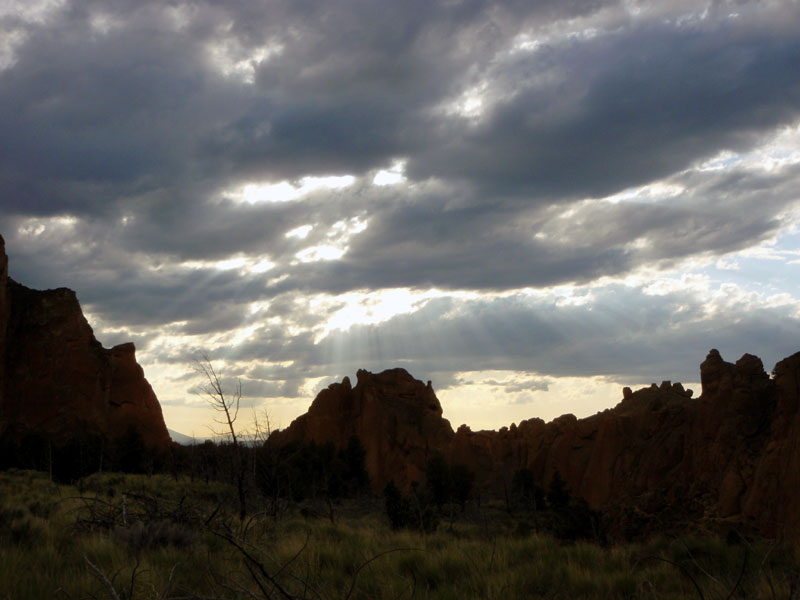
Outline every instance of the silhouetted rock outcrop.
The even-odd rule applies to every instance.
[[[292,440],[332,441],[340,448],[352,434],[360,436],[367,450],[367,465],[376,491],[391,479],[403,487],[423,478],[425,461],[433,450],[474,469],[484,490],[510,489],[514,472],[527,467],[544,488],[558,471],[572,493],[609,514],[619,535],[634,535],[690,522],[749,528],[766,535],[800,535],[800,502],[795,495],[800,486],[800,352],[777,364],[773,380],[765,373],[759,358],[746,354],[734,364],[724,361],[717,350],[711,350],[701,366],[702,395],[696,399],[680,383],[665,382],[635,391],[624,389],[624,399],[615,407],[582,420],[567,414],[548,423],[536,418],[496,431],[473,431],[463,424],[454,434],[432,390],[400,368],[375,375],[359,370],[358,385],[351,389],[348,378],[322,391],[307,412],[274,438],[279,444]]]
[[[129,343],[106,349],[96,340],[73,291],[65,288],[42,291],[32,290],[8,278],[5,244],[0,236],[0,431],[9,434],[39,433],[60,441],[82,434],[94,434],[113,438],[125,435],[132,429],[140,434],[145,444],[154,449],[165,449],[171,443],[159,403],[135,358],[135,347]]]
[[[333,442],[338,448],[343,448],[352,435],[358,435],[366,450],[366,465],[375,491],[380,491],[390,479],[404,487],[423,478],[424,467],[429,453],[435,449],[447,447],[454,434],[448,421],[442,418],[442,408],[431,386],[415,379],[403,369],[398,368],[374,374],[364,370],[358,370],[356,387],[352,387],[348,376],[340,383],[333,384],[319,393],[306,414],[298,418],[285,430],[276,432],[271,439],[279,445],[294,441]]]

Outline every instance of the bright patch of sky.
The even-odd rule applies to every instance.
[[[293,229],[289,231],[285,234],[285,237],[290,238],[295,238],[300,240],[305,239],[308,235],[313,229],[313,225],[304,225]]]
[[[404,172],[405,168],[405,161],[395,161],[390,168],[381,170],[376,173],[372,180],[373,184],[380,187],[394,185],[402,183],[406,181]]]
[[[339,190],[349,187],[354,183],[355,179],[351,174],[341,176],[330,176],[320,177],[310,176],[304,177],[295,182],[283,181],[276,183],[250,183],[233,192],[228,192],[223,195],[235,202],[254,204],[261,203],[278,203],[296,200],[316,191],[325,190]]]
[[[711,171],[728,169],[738,166],[754,169],[760,169],[768,172],[783,167],[800,163],[800,126],[795,125],[784,127],[762,144],[749,151],[740,153],[729,150],[725,150],[713,157],[700,163],[696,168],[700,171]]]
[[[214,68],[227,77],[234,78],[248,85],[254,84],[257,70],[262,64],[281,54],[285,48],[280,44],[272,43],[254,48],[243,48],[234,39],[223,36],[219,39],[208,43],[206,49],[210,61]],[[180,29],[181,19],[177,19],[176,23]]]
[[[265,258],[253,257],[237,256],[222,260],[214,261],[185,261],[177,266],[200,271],[210,269],[224,271],[234,270],[249,273],[264,273],[275,268],[275,263]]]
[[[352,292],[335,296],[321,296],[310,300],[311,309],[330,315],[317,333],[318,340],[336,330],[345,331],[356,324],[378,324],[384,322],[397,315],[415,311],[431,298],[442,297],[447,294],[436,290],[421,291],[406,289],[391,289],[378,292]]]
[[[367,228],[367,222],[355,217],[350,219],[338,221],[331,226],[325,235],[325,243],[305,248],[294,255],[300,263],[337,260],[341,258],[346,254],[350,241],[353,237]]]
[[[668,200],[677,196],[684,192],[685,188],[681,185],[664,182],[657,182],[634,188],[630,188],[616,194],[604,198],[601,200],[614,204],[624,201],[629,202],[652,203]]]
[[[622,389],[628,385],[624,380],[614,380],[604,377],[549,377],[544,379],[546,387],[530,380],[530,375],[526,373],[492,372],[466,372],[457,374],[460,383],[436,392],[443,408],[443,416],[449,419],[454,429],[465,423],[474,430],[481,428],[496,430],[527,419],[539,418],[547,422],[565,414],[572,414],[579,418],[587,417],[619,403],[622,399]],[[682,382],[685,388],[693,390],[698,396],[700,383]],[[522,385],[516,385],[521,380]]]

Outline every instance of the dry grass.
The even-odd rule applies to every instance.
[[[778,599],[789,598],[792,582],[798,572],[798,553],[794,547],[751,541],[730,544],[715,538],[656,539],[642,545],[603,547],[585,542],[566,544],[535,533],[520,536],[513,523],[496,520],[491,527],[461,521],[430,534],[390,529],[381,513],[361,510],[336,521],[310,520],[289,509],[280,520],[259,515],[243,524],[235,517],[235,501],[226,506],[226,488],[165,478],[108,474],[91,476],[78,487],[53,485],[44,474],[20,471],[0,474],[0,600],[38,600],[42,598],[135,600],[193,598],[359,598],[502,599],[527,598]]]

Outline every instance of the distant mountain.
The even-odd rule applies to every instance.
[[[119,439],[134,431],[150,449],[165,450],[171,444],[159,402],[136,360],[134,344],[127,343],[107,350],[96,340],[73,291],[65,288],[41,291],[30,289],[8,278],[8,263],[4,240],[0,236],[0,433],[10,438],[32,434],[45,436],[59,443],[80,435],[95,435]]]
[[[189,446],[197,444],[202,443],[209,438],[205,437],[195,437],[186,435],[168,428],[167,430],[173,442],[177,443],[184,446]]]
[[[203,443],[210,440],[217,444],[225,443],[230,441],[230,436],[222,436],[218,435],[212,436],[189,436],[168,428],[169,435],[174,442],[185,446],[189,446]],[[240,443],[247,446],[255,446],[262,443],[261,437],[255,435],[246,433],[240,434],[237,431],[237,438]]]
[[[366,462],[374,492],[380,492],[389,480],[408,490],[414,481],[423,481],[427,459],[438,450],[452,463],[463,463],[476,473],[478,484],[489,493],[512,489],[515,473],[521,468],[529,469],[537,484],[546,489],[558,471],[572,493],[609,515],[618,533],[627,536],[693,523],[712,528],[750,530],[763,535],[800,537],[800,384],[800,352],[777,363],[771,379],[758,357],[746,354],[734,364],[724,361],[717,350],[711,350],[700,368],[702,393],[698,399],[680,384],[666,381],[634,392],[625,387],[622,400],[616,407],[581,420],[566,414],[549,423],[533,418],[497,431],[472,431],[464,424],[454,433],[430,384],[418,381],[401,368],[374,374],[360,369],[354,388],[348,377],[320,392],[307,412],[270,438],[277,446],[295,441],[331,443],[342,449],[353,434],[360,438],[366,450]]]

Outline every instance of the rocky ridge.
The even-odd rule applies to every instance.
[[[447,447],[453,436],[453,431],[448,421],[442,417],[442,408],[430,382],[424,384],[410,376],[404,369],[397,368],[376,374],[363,370],[358,370],[356,387],[352,386],[348,376],[340,383],[335,383],[320,392],[313,402],[307,413],[295,419],[287,429],[275,432],[269,439],[278,446],[294,441],[332,442],[339,448],[345,447],[351,436],[358,435],[367,450],[366,461],[374,491],[379,492],[390,479],[407,488],[412,481],[422,481],[428,455],[435,450]]]
[[[376,493],[390,480],[407,489],[412,481],[423,481],[426,458],[437,450],[451,461],[469,465],[485,489],[508,489],[516,469],[531,468],[539,485],[546,487],[557,470],[574,494],[612,515],[618,528],[640,526],[642,521],[679,523],[684,522],[741,526],[769,536],[800,535],[800,503],[795,496],[800,484],[800,352],[778,363],[771,379],[756,356],[746,354],[734,364],[724,361],[717,350],[711,350],[700,368],[703,390],[697,399],[679,383],[665,382],[635,391],[625,389],[619,405],[582,420],[567,414],[549,423],[533,418],[497,431],[472,431],[464,424],[454,433],[429,382],[425,385],[400,368],[375,374],[359,370],[355,388],[347,377],[319,393],[306,414],[295,420],[287,429],[273,434],[278,445],[295,440],[329,442],[342,447],[352,434],[360,437],[367,451],[367,467]]]
[[[107,350],[96,340],[73,291],[65,288],[41,291],[29,289],[8,277],[8,263],[4,240],[0,236],[0,432],[14,436],[32,432],[45,435],[57,441],[64,441],[76,432],[95,434],[113,438],[120,437],[132,429],[140,434],[144,443],[152,449],[163,450],[171,444],[159,403],[140,366],[136,361],[134,344],[128,343]]]

